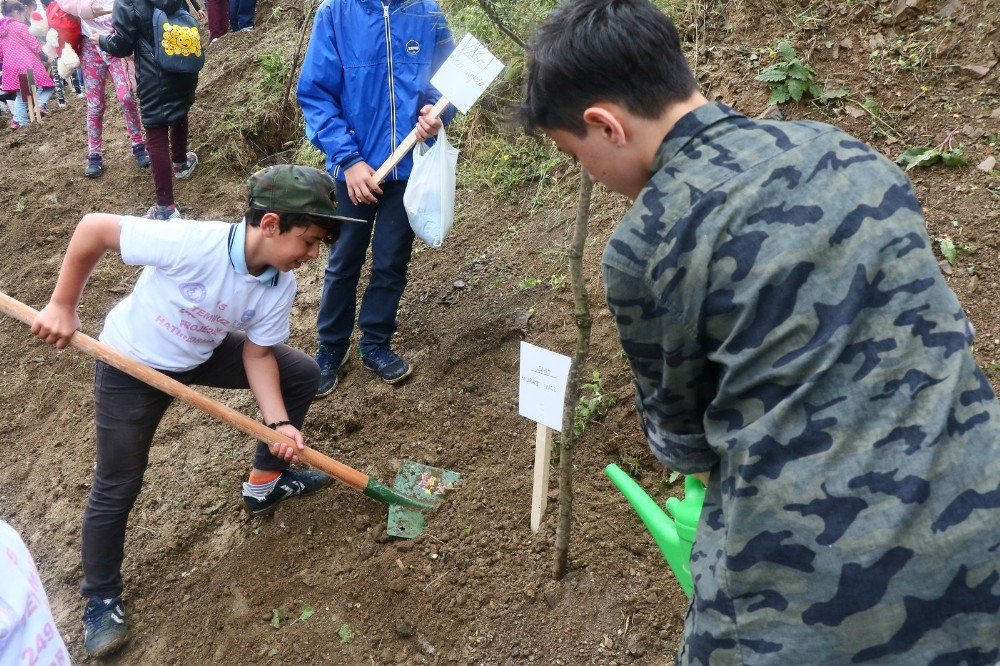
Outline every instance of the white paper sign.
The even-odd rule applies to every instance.
[[[431,84],[458,109],[463,113],[467,113],[481,95],[503,69],[505,65],[494,57],[490,51],[471,35],[467,34],[431,79]]]
[[[563,410],[571,358],[522,341],[520,352],[519,414],[560,432],[562,428]]]

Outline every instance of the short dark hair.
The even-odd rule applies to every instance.
[[[247,210],[244,217],[249,226],[258,227],[264,215],[271,211],[279,216],[279,232],[285,233],[297,227],[307,228],[313,224],[327,231],[323,240],[329,245],[336,243],[340,234],[341,222],[327,217],[305,213],[273,211],[252,208]]]
[[[641,118],[659,118],[668,104],[688,99],[698,86],[681,49],[679,34],[671,20],[648,0],[562,0],[535,32],[529,46],[524,98],[517,110],[517,118],[528,133],[534,134],[539,129],[561,129],[582,136],[586,132],[581,113],[589,106],[600,101],[617,103]]]
[[[14,0],[9,0],[3,3],[2,15],[6,17],[12,16],[13,14],[23,12],[27,9],[25,6]]]

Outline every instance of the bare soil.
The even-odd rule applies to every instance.
[[[555,474],[548,514],[538,534],[528,529],[534,425],[516,414],[518,349],[521,339],[569,354],[575,337],[564,253],[574,212],[575,175],[566,166],[533,207],[534,184],[521,202],[500,203],[487,191],[460,190],[458,228],[442,250],[423,248],[414,257],[395,344],[417,367],[412,380],[397,389],[376,381],[353,359],[337,392],[313,405],[306,434],[315,447],[388,483],[404,458],[457,470],[465,484],[429,519],[426,534],[409,542],[385,536],[386,508],[342,485],[281,507],[272,519],[249,519],[242,511],[239,490],[253,451],[249,439],[185,405],[174,405],[158,430],[142,493],[130,518],[124,573],[133,639],[114,664],[281,663],[408,664],[436,663],[659,664],[673,660],[687,602],[644,528],[600,470],[618,461],[659,501],[679,490],[645,448],[632,408],[631,378],[603,301],[599,265],[603,244],[627,203],[597,187],[585,263],[595,322],[590,364],[617,403],[603,421],[589,423],[576,452],[575,507],[569,576],[557,583],[550,578],[555,526]],[[958,169],[939,166],[911,171],[932,238],[950,237],[963,251],[947,277],[977,328],[976,358],[996,382],[1000,358],[1000,317],[994,304],[1000,273],[1000,178],[973,165],[1000,153],[999,1],[926,1],[896,16],[897,3],[743,1],[693,4],[677,21],[705,92],[752,116],[766,111],[767,90],[753,79],[774,40],[787,35],[827,89],[846,85],[853,100],[782,105],[784,117],[832,121],[894,158],[910,146],[939,144],[951,131],[973,166]],[[21,531],[35,558],[74,662],[86,660],[81,635],[79,524],[93,469],[92,360],[76,351],[57,352],[30,337],[24,325],[4,318],[0,323],[0,436],[0,516]],[[101,180],[84,179],[84,101],[73,98],[41,124],[0,135],[0,289],[37,308],[48,300],[69,237],[82,213],[94,211],[140,214],[153,199],[152,179],[134,166],[114,100],[105,123],[107,172]],[[269,16],[252,35],[231,35],[212,47],[192,118],[192,147],[204,157],[219,147],[201,139],[231,104],[252,105],[241,89],[268,43],[293,51],[302,16],[261,3],[257,14]],[[234,220],[243,211],[245,169],[206,170],[178,186],[176,199],[188,218]],[[130,289],[138,273],[111,255],[96,269],[80,308],[85,331],[95,336],[107,311]],[[323,259],[302,269],[291,343],[312,352]],[[250,392],[215,392],[212,396],[256,417]],[[867,97],[879,105],[874,115],[860,107]],[[525,277],[543,278],[538,286],[523,289]]]

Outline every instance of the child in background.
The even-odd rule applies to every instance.
[[[198,75],[164,71],[157,61],[150,45],[154,43],[152,19],[154,4],[153,0],[116,0],[112,15],[113,34],[98,33],[92,38],[98,41],[101,50],[119,59],[134,54],[138,95],[156,195],[156,203],[147,210],[145,217],[152,219],[169,219],[179,217],[181,213],[175,204],[172,178],[185,179],[190,177],[198,162],[197,155],[188,151],[188,113],[195,97]],[[155,0],[155,7],[169,15],[187,6],[184,0]]]
[[[2,72],[0,87],[4,92],[16,94],[10,105],[12,113],[11,128],[16,129],[29,123],[27,104],[20,93],[19,76],[29,70],[33,72],[37,90],[37,100],[40,108],[44,111],[45,105],[54,92],[54,83],[50,77],[43,62],[44,56],[41,46],[37,39],[29,33],[27,22],[27,9],[18,2],[12,0],[4,3],[0,20],[0,65]]]
[[[241,223],[179,221],[159,222],[107,214],[85,215],[71,238],[50,302],[36,317],[31,331],[61,349],[81,326],[76,310],[89,274],[108,250],[117,251],[125,264],[146,266],[130,295],[108,313],[100,341],[186,384],[252,390],[265,424],[296,441],[296,446],[259,442],[249,479],[243,486],[243,504],[252,515],[268,512],[284,499],[317,491],[332,481],[320,471],[288,469],[304,445],[301,429],[319,380],[319,368],[309,355],[282,344],[288,337],[296,280],[291,270],[318,257],[320,243],[335,243],[343,222],[357,222],[338,215],[333,179],[319,170],[290,164],[265,168],[249,178],[249,209]],[[172,397],[98,360],[94,381],[97,464],[83,520],[83,595],[89,599],[84,613],[85,647],[91,656],[106,656],[127,642],[121,573],[127,517],[139,492],[156,428]]]
[[[110,77],[123,112],[126,133],[131,142],[134,159],[140,168],[150,167],[150,160],[142,134],[142,126],[131,82],[130,62],[102,52],[95,40],[98,36],[112,31],[111,12],[115,0],[60,0],[61,7],[66,13],[79,18],[83,36],[80,53],[87,103],[87,127],[88,151],[85,175],[92,178],[100,177],[104,173],[103,150],[103,119],[106,106],[105,101],[106,83]]]

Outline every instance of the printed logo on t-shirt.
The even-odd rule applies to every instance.
[[[406,47],[407,52],[412,56],[416,56],[420,51],[420,44],[415,40],[411,40],[407,42]]]
[[[256,314],[256,310],[251,308],[244,311],[237,326],[239,329],[243,329]]]
[[[183,297],[194,303],[201,303],[204,299],[207,293],[204,285],[196,282],[187,282],[189,283],[184,283],[179,286],[180,292]]]

